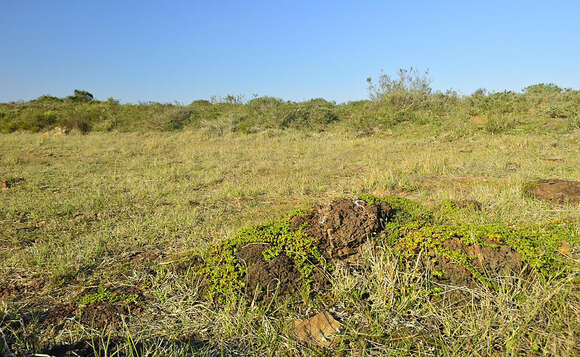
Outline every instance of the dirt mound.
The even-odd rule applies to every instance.
[[[263,252],[271,245],[263,243],[247,243],[240,245],[237,249],[236,256],[247,269],[244,280],[245,285],[244,288],[246,294],[261,300],[266,295],[270,296],[276,294],[282,296],[297,293],[301,286],[300,275],[293,262],[288,256],[281,254],[271,260],[267,261],[264,257]]]
[[[328,262],[343,261],[350,257],[356,256],[359,247],[373,237],[373,235],[382,230],[384,221],[390,216],[391,208],[387,203],[370,204],[362,200],[345,198],[326,204],[319,204],[305,214],[292,217],[290,223],[290,231],[295,232],[302,230],[308,238],[313,240],[313,244]],[[297,295],[303,286],[303,277],[300,272],[300,268],[287,252],[291,247],[280,247],[283,252],[270,259],[265,259],[265,253],[274,247],[272,243],[264,242],[239,243],[235,250],[235,257],[245,269],[243,285],[244,293],[252,298],[260,300],[267,296],[274,296]],[[314,266],[313,270],[308,277],[312,291],[322,291],[330,285],[323,268],[313,258],[307,262]]]
[[[495,277],[520,272],[523,267],[522,256],[512,248],[505,244],[498,244],[494,242],[488,242],[484,245],[478,243],[470,245],[465,244],[458,238],[452,238],[442,243],[443,248],[447,251],[459,252],[464,253],[467,257],[468,263],[479,273],[484,277]],[[465,266],[465,262],[459,262],[457,258],[454,259],[449,256],[432,253],[430,257],[424,260],[426,267],[432,271],[438,271],[442,273],[438,280],[448,281],[454,284],[465,285],[472,285],[478,282],[478,278]]]
[[[527,183],[524,189],[525,193],[539,199],[555,202],[564,203],[566,202],[571,203],[580,203],[580,182],[576,181],[556,179],[544,179],[533,182]]]
[[[375,242],[375,237],[384,244],[389,244],[400,258],[409,262],[421,261],[421,268],[430,273],[432,277],[451,284],[473,286],[481,283],[494,288],[497,277],[519,274],[524,267],[524,257],[513,248],[522,244],[532,250],[526,243],[535,236],[529,232],[500,225],[458,225],[436,224],[428,214],[430,210],[411,201],[395,197],[382,199],[370,196],[363,199],[339,199],[326,204],[317,204],[312,209],[291,215],[288,219],[251,227],[211,249],[203,258],[198,270],[207,283],[209,299],[219,297],[223,302],[240,291],[250,298],[260,300],[273,296],[298,296],[307,291],[323,298],[330,285],[328,270],[338,263],[356,263],[365,244]],[[476,210],[482,208],[479,201],[465,200],[451,203],[456,207],[464,207]]]
[[[141,307],[137,307],[132,310],[130,305],[108,302],[102,302],[104,303],[92,304],[80,307],[80,321],[87,325],[100,329],[110,326],[111,327],[118,327],[121,323],[121,316],[130,314],[131,313],[137,313],[141,311]]]
[[[384,228],[385,221],[391,216],[392,210],[388,204],[383,202],[370,204],[363,200],[345,198],[326,204],[318,204],[306,215],[292,217],[291,227],[296,230],[306,223],[304,230],[307,235],[317,239],[316,246],[327,260],[344,260],[358,253],[360,246]]]

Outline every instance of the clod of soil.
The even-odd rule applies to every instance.
[[[328,347],[332,345],[333,339],[342,328],[342,324],[333,317],[330,313],[325,311],[326,312],[321,312],[307,319],[299,320],[294,321],[294,334],[297,340],[305,344],[314,343],[324,347]]]
[[[469,258],[469,263],[479,272],[485,277],[493,277],[501,275],[520,272],[523,268],[522,255],[505,244],[498,244],[493,242],[489,242],[489,246],[477,243],[472,245],[468,245],[464,243],[458,238],[454,238],[446,241],[442,244],[445,249],[464,252]],[[437,255],[428,258],[424,261],[429,269],[433,271],[439,271],[443,273],[440,279],[459,285],[472,285],[477,282],[477,278],[464,265],[445,256]]]
[[[8,189],[14,186],[15,185],[20,183],[24,181],[24,178],[12,178],[2,181],[1,185],[2,189]]]
[[[555,202],[564,203],[580,203],[580,182],[576,181],[556,179],[543,179],[533,182],[527,183],[524,189],[525,193],[539,199]]]
[[[313,244],[326,260],[330,264],[339,261],[346,261],[357,256],[362,245],[383,229],[384,223],[391,214],[391,207],[385,203],[370,204],[362,200],[345,198],[325,204],[320,204],[304,214],[292,217],[290,224],[290,230],[296,232],[302,229],[309,239],[313,239]],[[243,291],[249,297],[261,300],[266,296],[280,296],[297,295],[303,286],[303,278],[295,261],[284,252],[270,259],[266,259],[264,253],[274,245],[267,242],[238,243],[235,250],[235,257],[245,269]],[[322,292],[329,286],[329,281],[322,267],[313,261],[314,268],[309,278],[311,291]]]
[[[32,277],[24,278],[20,278],[8,279],[4,282],[0,282],[0,298],[9,299],[15,298],[14,299],[35,294],[39,292],[44,288],[45,282],[42,278],[38,277]]]
[[[264,258],[263,252],[270,245],[262,243],[247,243],[239,246],[236,256],[247,268],[244,281],[245,285],[244,289],[246,294],[261,300],[265,295],[270,296],[276,294],[280,296],[293,294],[298,292],[301,286],[300,275],[293,262],[288,256],[281,254],[269,261]]]
[[[384,223],[392,215],[392,208],[385,202],[370,204],[363,200],[345,198],[328,203],[316,205],[306,216],[296,216],[292,218],[291,227],[297,229],[306,223],[304,230],[307,235],[317,239],[316,245],[324,257],[328,260],[344,260],[359,253],[359,247],[384,228]]]

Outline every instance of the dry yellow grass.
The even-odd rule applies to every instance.
[[[300,349],[287,333],[287,325],[255,306],[241,304],[216,308],[200,301],[196,285],[187,276],[162,267],[189,251],[201,251],[210,244],[231,236],[244,227],[284,216],[288,211],[340,196],[364,193],[401,195],[434,207],[443,200],[473,199],[483,203],[483,211],[469,210],[447,219],[451,222],[516,224],[580,218],[579,205],[554,205],[523,196],[522,185],[530,179],[551,177],[580,179],[580,131],[561,134],[490,135],[482,133],[456,137],[437,135],[418,127],[359,139],[339,132],[266,131],[258,134],[215,136],[203,131],[171,133],[69,135],[61,138],[36,134],[13,134],[0,136],[0,179],[23,178],[18,184],[0,192],[0,281],[46,281],[19,296],[3,297],[0,303],[0,325],[17,351],[38,351],[43,346],[74,342],[84,338],[104,346],[107,334],[122,335],[126,346],[132,339],[146,341],[139,347],[162,354],[215,353],[294,354]],[[450,355],[535,352],[556,355],[572,355],[578,352],[580,306],[577,281],[530,281],[509,285],[497,295],[484,290],[470,290],[474,303],[461,309],[451,305],[445,310],[426,301],[419,288],[425,281],[401,270],[387,253],[370,252],[364,263],[365,275],[338,269],[334,293],[344,297],[346,331],[343,338],[352,342],[335,347],[345,353],[446,354]],[[152,299],[145,312],[127,319],[125,325],[112,332],[92,330],[71,321],[60,331],[37,330],[21,316],[78,297],[88,286],[133,284],[144,287]],[[372,304],[352,297],[351,290],[363,283],[377,291]],[[516,297],[524,293],[529,297],[519,303]],[[289,317],[301,317],[300,313],[289,310]]]

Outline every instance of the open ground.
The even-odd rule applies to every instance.
[[[580,321],[580,293],[578,287],[579,204],[542,201],[524,194],[525,183],[541,178],[580,178],[580,131],[493,134],[482,130],[467,135],[451,136],[423,125],[410,125],[365,137],[338,131],[320,132],[268,130],[253,134],[216,134],[201,130],[164,133],[96,133],[59,136],[23,133],[4,134],[0,141],[2,179],[13,182],[0,192],[0,326],[11,352],[20,355],[33,352],[95,354],[240,354],[417,354],[484,355],[497,353],[571,355],[579,353]],[[559,224],[569,227],[562,239],[551,243],[555,260],[564,264],[548,275],[532,270],[522,276],[495,276],[493,287],[482,284],[463,286],[437,282],[429,276],[418,272],[416,264],[403,264],[390,245],[379,242],[363,250],[355,265],[339,264],[329,273],[330,289],[323,298],[303,296],[296,301],[262,303],[244,294],[222,301],[208,300],[203,285],[195,271],[196,257],[248,227],[287,217],[289,212],[343,197],[357,197],[362,194],[406,197],[433,211],[433,221],[443,225],[502,224],[508,227]],[[330,346],[302,342],[293,335],[294,321],[321,311],[331,311],[343,327]],[[479,205],[459,208],[449,202],[476,200]]]

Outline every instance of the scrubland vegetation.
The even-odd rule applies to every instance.
[[[84,133],[92,131],[142,132],[151,131],[169,131],[187,129],[200,129],[216,134],[223,134],[232,132],[253,133],[271,129],[296,129],[319,132],[338,129],[365,135],[378,131],[389,130],[401,125],[432,125],[461,136],[473,131],[473,126],[493,134],[518,130],[531,131],[536,130],[565,131],[580,128],[580,91],[561,88],[552,84],[541,84],[529,86],[519,93],[509,91],[489,93],[481,89],[468,96],[462,96],[453,91],[435,92],[431,91],[428,73],[422,74],[412,68],[408,70],[401,70],[395,79],[383,74],[375,81],[368,79],[371,99],[341,104],[318,99],[302,102],[292,102],[272,97],[257,97],[247,100],[240,96],[230,96],[208,100],[197,100],[188,105],[155,103],[123,104],[111,98],[106,101],[94,100],[92,93],[76,90],[73,96],[61,98],[44,95],[32,101],[0,104],[0,132],[28,131],[39,132],[55,127],[63,127]],[[555,119],[539,123],[538,119]]]
[[[525,194],[527,182],[542,178],[580,179],[580,92],[544,84],[527,87],[522,93],[478,91],[470,96],[431,92],[428,77],[411,69],[393,79],[385,75],[369,83],[371,100],[338,104],[319,99],[298,103],[267,97],[243,101],[237,97],[183,104],[119,104],[116,100],[98,101],[82,90],[65,99],[44,96],[29,102],[0,104],[0,180],[6,183],[0,194],[0,348],[21,356],[34,353],[96,355],[513,355],[578,355],[580,335],[580,207],[576,201],[545,202]],[[382,204],[372,230],[348,261],[317,244],[312,227],[326,222],[309,209],[342,198],[362,213]],[[249,289],[250,266],[242,264],[243,244],[262,244],[264,264],[285,258],[301,280],[288,295]],[[343,326],[327,345],[296,339],[292,322],[328,310]],[[494,261],[480,261],[479,250],[495,254]],[[502,257],[517,260],[510,271],[503,269]],[[446,279],[463,268],[470,279]],[[53,136],[55,126],[72,130],[69,135]]]

